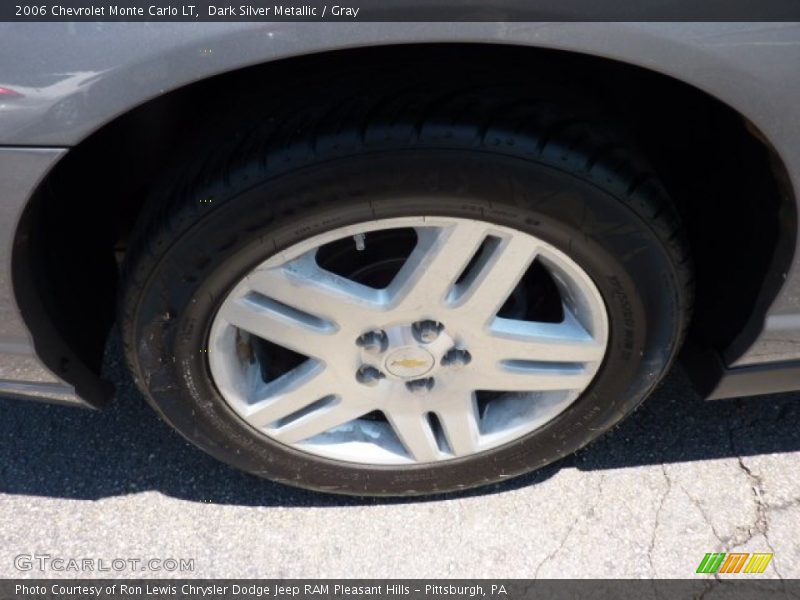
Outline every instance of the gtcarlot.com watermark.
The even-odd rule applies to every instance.
[[[34,554],[20,554],[14,557],[14,565],[17,570],[22,571],[87,572],[121,572],[125,571],[146,572],[193,572],[195,568],[195,561],[191,558],[161,558],[123,557],[109,558],[87,557],[66,557],[57,555],[33,553]]]

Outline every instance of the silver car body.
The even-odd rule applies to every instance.
[[[348,48],[415,43],[462,43],[519,45],[563,50],[609,58],[668,75],[716,97],[743,115],[768,142],[782,162],[794,191],[800,187],[800,24],[784,23],[221,23],[26,23],[0,25],[0,87],[22,91],[21,97],[0,99],[0,243],[3,249],[0,270],[0,393],[82,404],[73,387],[57,377],[38,358],[29,329],[20,313],[11,274],[12,247],[20,218],[38,184],[69,150],[107,122],[143,103],[187,84],[235,69],[296,56]],[[800,259],[796,252],[782,287],[772,302],[753,342],[725,365],[733,372],[762,364],[784,364],[800,359]]]

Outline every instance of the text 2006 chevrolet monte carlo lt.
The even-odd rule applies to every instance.
[[[800,260],[797,256],[797,191],[800,187],[800,27],[795,23],[196,23],[3,23],[0,31],[0,394],[101,408],[113,398],[113,387],[99,376],[103,350],[112,327],[119,327],[129,370],[154,409],[185,437],[213,456],[251,473],[316,490],[368,495],[422,494],[468,488],[526,473],[575,451],[614,426],[650,394],[680,354],[699,392],[710,400],[800,389]]]

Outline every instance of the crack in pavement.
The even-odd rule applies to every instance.
[[[775,556],[775,550],[770,539],[770,512],[777,509],[764,500],[766,489],[763,477],[752,470],[745,462],[742,453],[735,443],[735,434],[736,428],[731,419],[727,421],[728,427],[728,441],[731,454],[735,455],[739,469],[744,473],[749,483],[756,511],[756,517],[754,521],[747,529],[747,536],[744,540],[732,546],[742,546],[746,544],[758,535],[763,536],[765,543]],[[778,560],[774,555],[770,564],[781,583],[781,587],[786,593],[785,579],[778,565]],[[781,508],[790,507],[800,502],[799,498],[784,504]],[[792,590],[791,595],[795,597],[800,597]],[[739,400],[737,408],[743,408]]]
[[[660,466],[662,474],[666,483],[666,488],[661,498],[655,514],[653,529],[649,546],[647,553],[648,560],[653,579],[653,592],[657,598],[661,597],[655,584],[656,571],[653,559],[653,555],[656,542],[657,533],[660,525],[660,517],[667,498],[671,492],[672,488],[672,482],[667,472],[666,465],[662,463]]]
[[[719,534],[699,500],[690,493],[682,484],[678,483],[678,486],[690,501],[698,510],[704,522],[707,524],[715,538],[719,541],[721,549],[724,549],[731,538],[725,538]]]
[[[728,441],[731,453],[736,456],[738,467],[745,475],[749,483],[754,502],[756,513],[755,521],[746,529],[747,534],[744,540],[738,541],[732,546],[741,546],[746,544],[757,535],[762,535],[768,548],[774,553],[774,549],[769,538],[769,529],[770,525],[769,514],[771,508],[764,499],[765,487],[763,478],[754,472],[745,462],[735,442],[735,427],[733,421],[728,419]],[[784,578],[774,558],[771,564],[778,578],[783,582]]]
[[[753,493],[758,515],[754,526],[755,530],[747,541],[759,534],[763,536],[765,542],[770,551],[775,555],[775,550],[769,537],[769,526],[770,528],[769,513],[775,508],[764,501],[764,487],[763,478],[753,472],[751,468],[747,466],[741,456],[737,456],[739,467],[744,471],[751,482],[751,488]],[[782,591],[796,598],[800,597],[794,590],[787,590],[783,574],[779,568],[777,559],[774,556],[770,563],[781,584]]]
[[[648,559],[653,577],[656,575],[653,559],[653,553],[656,541],[657,532],[660,525],[660,516],[667,498],[672,490],[672,482],[667,472],[666,465],[661,463],[661,468],[662,474],[666,483],[666,488],[661,498],[655,514],[654,525],[648,550]]]
[[[603,485],[605,478],[605,473],[601,473],[598,480],[597,492],[594,496],[594,503],[591,495],[588,496],[589,502],[589,509],[579,514],[573,521],[567,529],[565,534],[557,547],[542,560],[537,566],[534,572],[533,579],[538,579],[539,572],[544,565],[554,559],[565,546],[570,536],[580,520],[584,517],[588,517],[594,509],[594,504],[601,497]]]

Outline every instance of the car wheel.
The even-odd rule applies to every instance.
[[[527,473],[577,450],[627,416],[661,379],[679,347],[689,317],[691,269],[678,218],[660,183],[633,151],[598,126],[553,107],[531,108],[524,121],[494,123],[484,115],[462,115],[457,123],[338,123],[328,131],[322,123],[311,136],[285,141],[258,127],[233,149],[217,148],[215,157],[173,179],[145,216],[127,256],[121,314],[127,357],[138,384],[161,415],[190,441],[221,460],[252,473],[297,486],[346,494],[412,495],[464,489]]]

